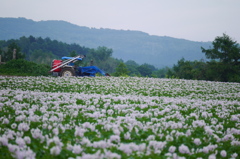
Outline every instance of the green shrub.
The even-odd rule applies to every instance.
[[[29,76],[45,76],[49,75],[48,72],[50,70],[50,66],[42,64],[37,64],[33,62],[27,61],[23,59],[16,59],[18,60],[13,60],[9,61],[5,64],[4,65],[0,65],[0,75],[12,75]]]

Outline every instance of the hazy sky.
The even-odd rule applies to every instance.
[[[1,0],[0,7],[0,17],[24,17],[35,21],[48,20],[63,20],[77,25],[98,28],[104,28],[142,31],[152,35],[167,36],[196,41],[213,41],[216,36],[221,36],[225,33],[240,43],[240,0]]]

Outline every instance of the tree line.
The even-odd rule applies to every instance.
[[[239,44],[235,41],[229,36],[225,34],[222,35],[224,36],[217,36],[213,42],[212,41],[213,47],[213,48],[206,49],[202,47],[202,51],[206,56],[209,60],[207,61],[206,62],[202,60],[198,61],[188,61],[184,59],[179,60],[177,64],[173,66],[173,68],[167,72],[167,76],[170,77],[187,79],[208,80],[212,81],[233,82],[240,82],[240,49]]]
[[[222,34],[224,35],[216,37],[212,44],[213,44],[213,48],[205,49],[206,48],[201,48],[203,52],[209,60],[205,61],[201,60],[197,61],[188,61],[183,58],[178,61],[171,69],[167,67],[159,69],[147,63],[141,65],[132,60],[125,61],[112,57],[113,50],[103,46],[96,48],[91,48],[83,47],[77,44],[68,44],[47,38],[44,39],[40,37],[36,38],[32,36],[26,37],[22,37],[16,40],[13,39],[5,41],[4,40],[0,41],[0,54],[3,62],[11,61],[13,49],[16,49],[16,59],[23,59],[33,62],[26,64],[31,65],[36,64],[40,66],[33,68],[35,69],[42,69],[41,74],[45,74],[42,71],[49,68],[53,59],[59,59],[63,56],[75,56],[82,53],[88,57],[77,64],[81,66],[87,66],[92,63],[101,69],[115,76],[137,76],[141,77],[172,78],[192,79],[201,80],[232,82],[240,82],[240,49],[239,44],[226,34]],[[5,66],[1,65],[0,69],[0,70]],[[25,62],[22,61],[19,63],[23,64]]]
[[[114,75],[116,71],[117,66],[122,63],[127,64],[128,69],[130,70],[128,76],[149,76],[147,77],[154,76],[158,76],[153,74],[157,69],[153,65],[147,64],[140,65],[135,62],[131,60],[124,63],[122,59],[113,58],[112,56],[113,50],[108,48],[104,46],[101,46],[97,48],[89,48],[81,46],[77,44],[69,44],[57,41],[58,40],[52,40],[49,38],[34,37],[32,36],[26,37],[24,36],[18,39],[4,40],[0,40],[0,54],[2,58],[2,62],[6,62],[12,60],[13,56],[13,50],[16,49],[16,59],[24,59],[41,65],[50,66],[53,59],[60,59],[64,56],[75,56],[81,54],[86,55],[86,58],[82,61],[77,64],[83,66],[88,66],[91,62],[106,72]]]

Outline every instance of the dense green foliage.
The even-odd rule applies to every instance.
[[[33,62],[27,61],[23,59],[18,59],[16,60],[11,60],[6,63],[7,64],[1,65],[0,66],[0,75],[13,75],[30,76],[45,76],[49,75],[48,72],[50,70],[50,66],[42,64],[37,64]]]
[[[166,74],[170,77],[174,77],[186,79],[210,80],[213,81],[236,82],[240,82],[240,48],[236,41],[233,41],[228,35],[224,34],[223,35],[222,37],[216,37],[214,41],[213,42],[213,48],[207,49],[202,48],[202,52],[205,53],[207,58],[211,59],[211,61],[203,62],[205,61],[190,61],[183,59],[179,60],[178,63]]]
[[[9,46],[13,45],[14,44],[18,51],[23,53],[24,54],[25,54],[26,59],[35,62],[39,63],[50,64],[53,58],[58,58],[64,56],[69,53],[73,51],[77,52],[79,54],[87,54],[87,53],[89,49],[84,47],[82,47],[76,44],[68,44],[47,38],[44,39],[40,37],[36,38],[32,36],[26,37],[24,36],[19,39],[14,40],[14,39],[9,40],[5,41],[6,40],[0,41],[0,48],[1,46],[3,52],[8,52],[9,49],[12,54],[12,50]],[[10,59],[4,59],[3,60],[7,61]],[[17,49],[20,48],[22,49]]]
[[[213,44],[213,48],[211,49],[204,49],[202,46],[202,52],[204,52],[207,58],[212,59],[219,59],[220,61],[221,62],[225,64],[238,65],[240,64],[240,49],[239,44],[226,34],[223,34],[223,36],[219,36],[215,38],[216,39],[212,42]]]
[[[5,48],[1,49],[0,47],[0,52],[2,62],[3,61],[8,61],[14,59],[12,58],[19,59],[23,59],[25,57],[24,54],[21,53],[21,48],[15,43],[13,42],[9,44],[7,48],[8,49],[3,49]],[[17,57],[13,57],[13,53],[14,55],[13,51],[14,52],[16,53],[15,56]]]
[[[114,74],[116,76],[128,76],[129,72],[127,66],[122,62],[117,66],[116,71]]]

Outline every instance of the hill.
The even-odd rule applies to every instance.
[[[153,65],[157,67],[170,66],[177,63],[177,61],[184,57],[187,60],[196,60],[205,59],[205,55],[201,51],[201,47],[207,48],[212,44],[209,42],[196,42],[183,39],[178,39],[170,37],[164,36],[158,36],[150,35],[146,33],[139,31],[122,30],[104,29],[99,29],[80,26],[75,25],[64,21],[41,21],[37,22],[23,18],[0,18],[0,40],[4,40],[15,39],[19,38],[23,36],[30,36],[46,38],[46,37],[71,44],[75,43],[85,47],[96,48],[99,46],[105,46],[113,49],[113,57],[121,59],[125,61],[129,60],[133,60],[140,64],[147,63]]]

